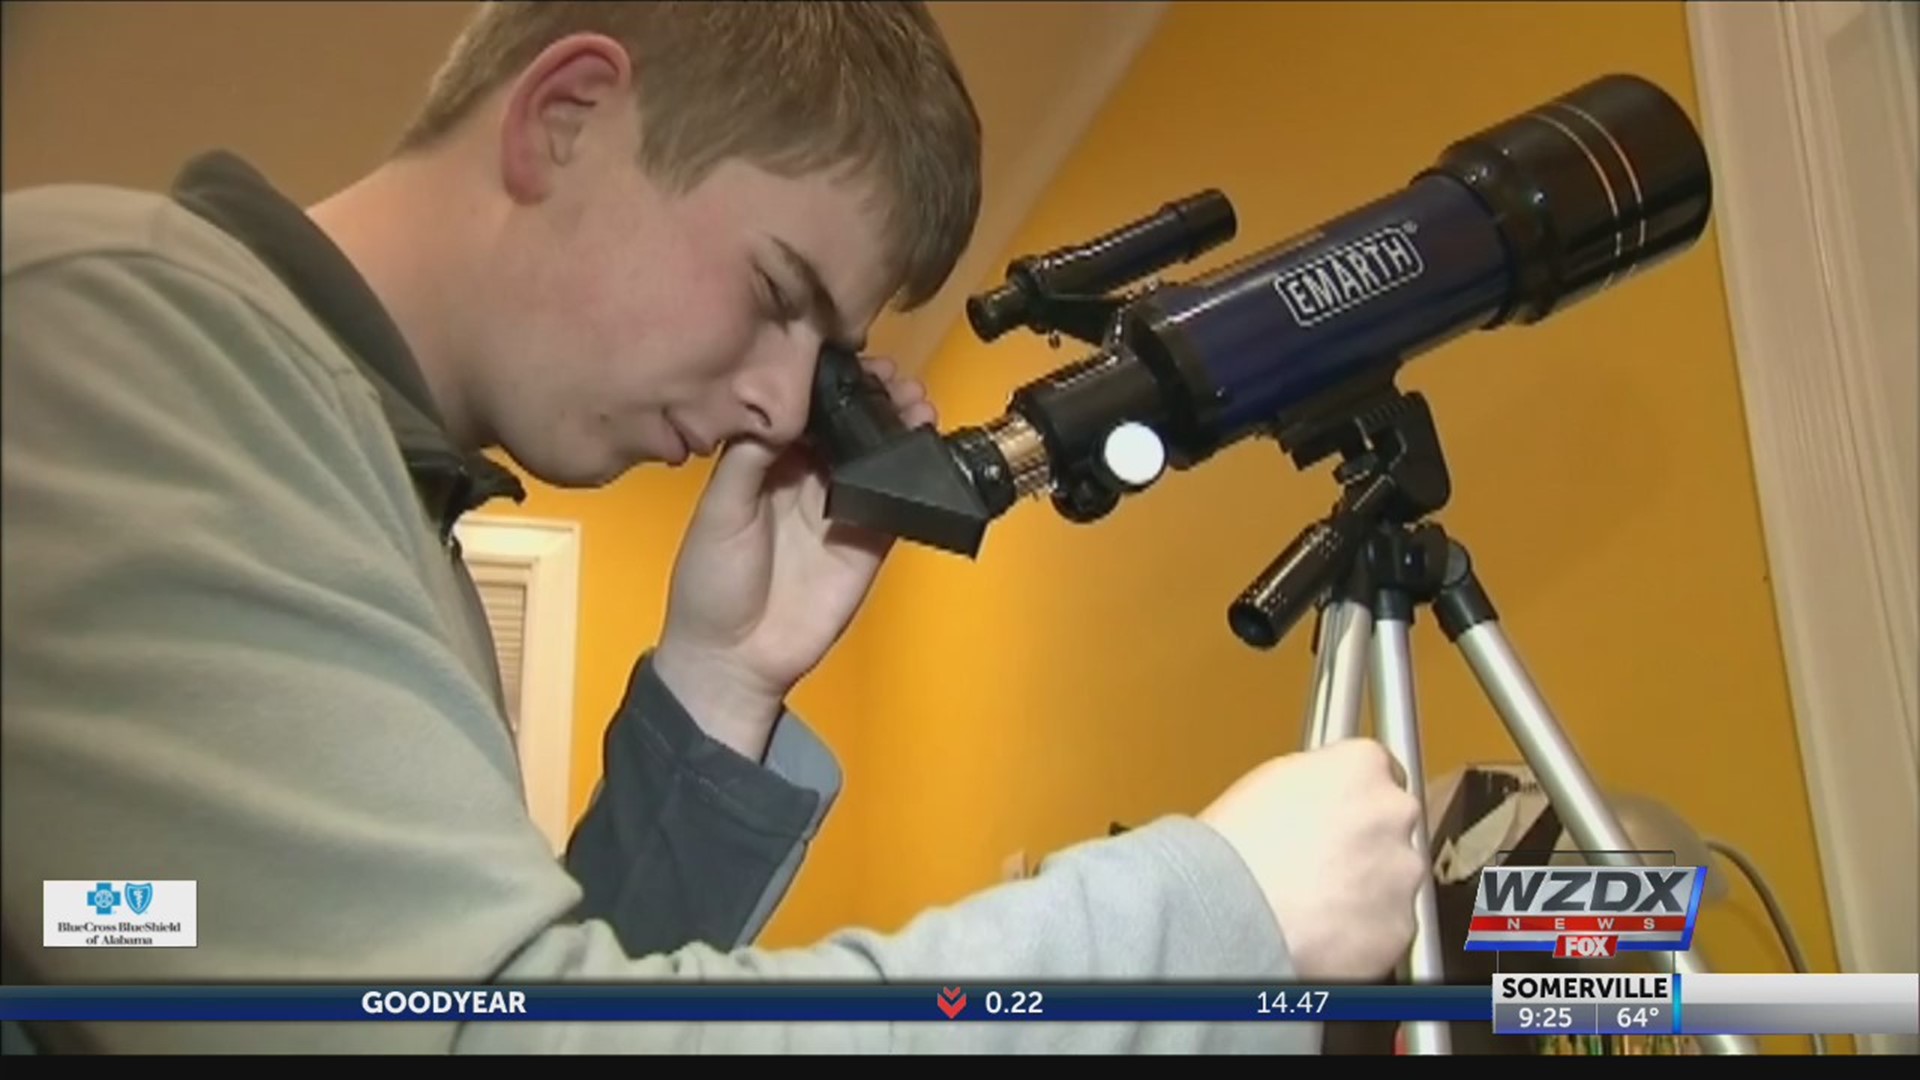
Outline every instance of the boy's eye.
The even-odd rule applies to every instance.
[[[781,321],[790,321],[797,316],[785,294],[769,275],[760,270],[759,275],[763,293],[763,299],[770,314]]]

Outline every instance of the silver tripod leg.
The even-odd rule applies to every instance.
[[[1410,792],[1424,810],[1410,839],[1424,864],[1430,862],[1428,831],[1424,816],[1425,799],[1407,622],[1389,619],[1376,622],[1370,606],[1345,599],[1330,604],[1323,610],[1315,646],[1316,666],[1305,741],[1308,750],[1360,734],[1370,661],[1378,737],[1404,769]],[[1414,983],[1438,984],[1445,981],[1434,882],[1428,873],[1417,896],[1416,937],[1409,962]],[[1415,1022],[1405,1026],[1409,1054],[1450,1054],[1450,1029],[1445,1022]]]
[[[1373,621],[1370,607],[1347,599],[1329,603],[1322,611],[1315,646],[1315,669],[1303,743],[1305,749],[1313,749],[1360,734],[1367,656]]]
[[[1322,606],[1314,638],[1315,665],[1305,723],[1303,749],[1311,750],[1360,734],[1366,672],[1366,662],[1372,627],[1372,614],[1369,606],[1348,600],[1334,600]]]
[[[1548,796],[1551,806],[1580,848],[1587,852],[1620,852],[1610,860],[1618,865],[1638,865],[1639,857],[1629,854],[1635,845],[1599,791],[1567,737],[1494,618],[1483,618],[1455,639],[1469,666]],[[1752,1054],[1757,1048],[1751,1039],[1741,1036],[1695,1036],[1710,1052],[1720,1054]],[[1681,974],[1702,974],[1709,969],[1690,953],[1676,953],[1675,970]]]
[[[1408,790],[1420,808],[1411,841],[1427,871],[1415,900],[1416,933],[1409,958],[1410,980],[1413,985],[1440,985],[1446,981],[1428,826],[1422,755],[1410,643],[1410,622],[1389,612],[1374,623],[1373,680],[1376,732],[1388,752],[1399,762],[1405,774]],[[1418,1021],[1404,1025],[1408,1055],[1445,1055],[1451,1053],[1451,1027],[1444,1021]]]

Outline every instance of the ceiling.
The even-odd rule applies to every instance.
[[[891,314],[873,329],[873,349],[918,370],[963,313],[965,296],[993,272],[1018,226],[1160,21],[1164,2],[1046,0],[1017,3],[930,2],[970,87],[983,124],[984,201],[974,241],[943,292],[921,310],[906,316]]]
[[[295,2],[247,3],[173,2],[5,3],[4,187],[57,180],[88,180],[162,186],[185,157],[216,144],[240,150],[301,201],[311,201],[350,179],[383,151],[470,8],[465,4]],[[944,292],[912,315],[889,313],[872,331],[873,350],[918,371],[962,315],[965,294],[983,283],[1026,213],[1159,20],[1165,5],[1155,1],[981,3],[950,0],[930,4],[968,80],[984,127],[984,204],[974,243]]]

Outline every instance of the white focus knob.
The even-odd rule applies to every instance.
[[[1151,428],[1136,422],[1125,422],[1112,429],[1105,438],[1102,449],[1102,461],[1105,468],[1116,481],[1131,488],[1144,488],[1158,478],[1166,464],[1166,452],[1160,438]]]

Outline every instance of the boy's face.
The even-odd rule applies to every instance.
[[[675,464],[712,453],[726,440],[747,435],[785,444],[803,433],[812,378],[823,342],[857,345],[889,299],[879,216],[864,187],[830,176],[780,177],[738,160],[723,163],[687,193],[669,193],[638,166],[638,119],[619,103],[624,93],[601,100],[569,141],[505,150],[540,159],[505,164],[509,180],[541,193],[538,199],[521,198],[500,232],[501,264],[476,326],[488,339],[473,344],[486,358],[473,409],[485,417],[497,441],[524,467],[548,483],[565,486],[603,485],[644,460]]]

